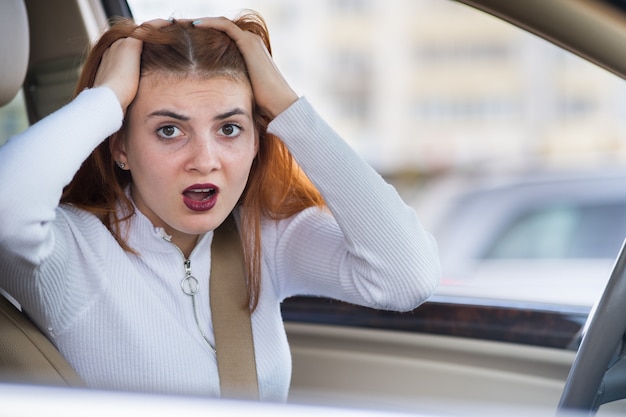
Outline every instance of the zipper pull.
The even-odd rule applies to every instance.
[[[182,291],[191,298],[194,316],[195,321],[200,334],[211,349],[214,355],[216,355],[216,348],[211,342],[200,324],[195,296],[197,295],[199,288],[199,281],[191,274],[191,263],[188,258],[184,258],[184,264],[185,276],[181,282]]]
[[[186,278],[190,276],[191,276],[191,266],[190,259],[186,258],[184,261],[185,276]]]
[[[184,262],[185,276],[181,282],[181,286],[182,290],[185,294],[190,296],[194,296],[198,293],[199,287],[199,283],[197,279],[191,275],[191,264],[189,259],[185,259]]]

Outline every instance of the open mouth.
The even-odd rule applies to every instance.
[[[211,187],[206,188],[189,189],[182,193],[184,196],[194,201],[205,201],[211,199],[217,192],[216,188]]]
[[[196,184],[189,187],[183,191],[183,202],[190,210],[198,212],[206,211],[212,209],[217,202],[217,197],[219,192],[219,188],[211,184]]]

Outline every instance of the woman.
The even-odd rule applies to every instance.
[[[321,295],[382,309],[409,310],[424,301],[437,287],[439,268],[434,240],[421,227],[412,209],[320,119],[304,98],[298,98],[272,63],[266,26],[258,15],[250,13],[235,20],[208,18],[197,21],[153,21],[140,26],[122,20],[109,29],[89,53],[74,101],[13,139],[0,150],[0,178],[7,179],[0,190],[0,286],[14,296],[90,387],[220,396],[208,292],[200,290],[193,304],[180,285],[186,272],[193,273],[201,288],[208,288],[212,231],[234,213],[244,245],[260,399],[285,401],[290,381],[290,354],[280,314],[280,301],[292,295]]]

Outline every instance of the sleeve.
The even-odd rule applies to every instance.
[[[271,122],[267,130],[282,139],[301,167],[323,196],[331,213],[317,208],[308,209],[288,220],[278,233],[275,257],[282,295],[314,295],[327,296],[372,307],[393,310],[410,310],[432,295],[439,283],[440,269],[436,243],[433,237],[423,229],[414,210],[406,205],[396,191],[318,116],[306,99],[302,98]]]
[[[55,239],[52,226],[63,189],[71,180],[81,164],[100,142],[120,128],[123,118],[122,109],[113,91],[103,87],[83,91],[70,103],[30,127],[22,133],[12,138],[0,150],[0,271],[20,265],[19,271],[34,270],[53,250]],[[8,279],[3,272],[0,279]]]

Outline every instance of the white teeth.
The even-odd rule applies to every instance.
[[[212,187],[207,189],[196,189],[190,190],[190,191],[198,193],[208,193],[213,191]]]

